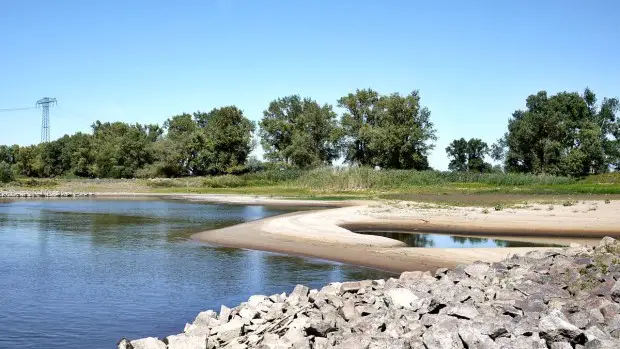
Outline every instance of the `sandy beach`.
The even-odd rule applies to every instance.
[[[356,233],[352,231],[397,231],[452,234],[490,237],[501,236],[501,239],[562,244],[578,243],[584,245],[596,244],[603,236],[620,237],[620,201],[580,201],[570,206],[541,204],[522,205],[503,209],[499,211],[477,207],[452,207],[411,202],[360,202],[337,201],[328,203],[320,202],[320,206],[341,206],[336,208],[304,211],[195,234],[193,238],[203,242],[224,246],[262,250],[318,258],[398,272],[408,270],[434,270],[440,267],[450,268],[457,265],[477,261],[493,262],[502,260],[513,254],[524,253],[535,248],[418,248],[406,247],[404,243],[384,237]],[[233,195],[189,195],[182,198],[197,201],[248,204],[286,204],[292,206],[317,206],[317,202],[310,200],[291,200]]]

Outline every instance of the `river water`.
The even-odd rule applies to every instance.
[[[324,261],[273,254],[265,252],[207,246],[188,240],[189,236],[196,232],[285,213],[290,210],[273,207],[220,205],[146,199],[120,200],[85,199],[0,200],[0,348],[113,348],[121,337],[136,338],[148,336],[162,336],[182,332],[185,322],[191,322],[200,311],[210,309],[219,310],[220,304],[235,306],[253,294],[271,294],[291,291],[297,283],[317,287],[333,281],[386,278],[391,275],[379,271]]]

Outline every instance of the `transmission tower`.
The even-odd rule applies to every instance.
[[[45,143],[50,141],[50,130],[49,109],[50,105],[55,105],[57,102],[56,98],[44,97],[36,102],[36,106],[42,108],[42,115],[41,138],[41,143]]]

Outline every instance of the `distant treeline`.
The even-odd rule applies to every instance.
[[[271,102],[256,126],[235,106],[216,108],[207,113],[201,112],[172,116],[161,126],[96,121],[92,126],[92,134],[78,133],[47,143],[25,147],[0,145],[0,181],[8,181],[17,176],[40,177],[72,176],[108,178],[157,177],[175,177],[205,175],[238,174],[261,169],[261,164],[255,159],[249,159],[257,134],[268,162],[299,168],[324,166],[341,157],[351,164],[389,169],[429,170],[428,154],[434,147],[436,136],[429,109],[420,105],[420,94],[416,91],[404,96],[397,94],[382,95],[370,89],[364,89],[340,98],[336,105],[346,111],[339,116],[330,104],[320,104],[314,100],[296,95],[280,98]],[[508,122],[508,131],[492,147],[477,138],[454,140],[446,149],[452,171],[490,172],[492,168],[486,160],[487,156],[502,162],[504,171],[524,173],[577,176],[611,171],[620,167],[620,122],[616,117],[619,107],[618,98],[605,98],[599,105],[593,92],[587,88],[583,94],[564,92],[549,96],[543,91],[527,98],[526,110],[516,110]]]

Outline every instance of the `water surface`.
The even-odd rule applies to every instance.
[[[189,236],[196,232],[288,212],[281,207],[219,205],[157,200],[33,199],[33,200],[0,200],[0,348],[111,348],[122,335],[131,338],[167,335],[182,332],[184,324],[192,321],[200,310],[219,309],[220,304],[235,306],[253,294],[271,294],[291,291],[296,283],[316,287],[334,281],[383,278],[390,275],[379,271],[329,262],[240,249],[211,247],[188,240]]]
[[[359,232],[357,233],[381,236],[404,242],[408,247],[443,248],[483,248],[516,247],[558,247],[562,245],[556,245],[533,242],[506,240],[493,238],[452,235],[421,233],[395,232],[384,232],[372,231],[370,232]]]

